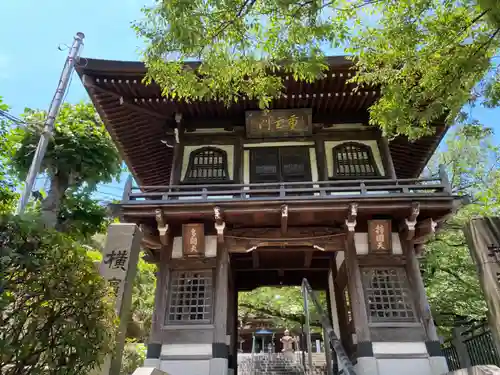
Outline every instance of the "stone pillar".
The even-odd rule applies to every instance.
[[[115,309],[120,320],[119,330],[117,335],[115,352],[107,358],[98,372],[104,375],[111,374],[118,374],[120,370],[128,320],[131,305],[133,285],[136,273],[140,250],[140,245],[142,238],[142,234],[139,228],[135,224],[123,223],[114,223],[109,226],[102,261],[99,269],[100,273],[110,284],[115,289],[116,295]]]
[[[217,246],[216,272],[215,287],[214,323],[215,328],[212,349],[212,358],[210,361],[210,375],[224,375],[228,374],[228,362],[229,350],[227,340],[227,324],[228,302],[228,287],[229,265],[229,256],[227,247],[223,243],[219,242]]]

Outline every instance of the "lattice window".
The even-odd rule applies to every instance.
[[[363,275],[363,283],[369,319],[372,322],[413,322],[417,320],[413,309],[413,305],[404,268],[364,268],[362,273]]]
[[[333,148],[334,173],[334,177],[375,177],[380,175],[374,159],[372,151],[370,146],[365,144],[349,142],[341,144]]]
[[[193,323],[210,323],[212,320],[213,298],[213,270],[199,270],[197,271],[172,271],[170,281],[168,310],[166,322],[170,324]]]
[[[213,147],[205,147],[192,151],[190,154],[188,169],[183,182],[197,183],[211,181],[225,181],[229,180],[228,170],[227,153],[223,150]]]

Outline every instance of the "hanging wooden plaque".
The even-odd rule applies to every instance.
[[[392,231],[391,220],[368,220],[368,232],[369,252],[374,253],[386,253],[392,251]]]
[[[183,243],[183,255],[189,257],[197,257],[205,255],[205,241],[204,224],[196,224],[184,224],[182,229]]]
[[[297,136],[310,136],[312,133],[312,109],[308,108],[303,108],[299,109],[270,110],[266,111],[246,111],[246,130],[248,138],[279,138]]]

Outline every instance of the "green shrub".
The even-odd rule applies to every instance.
[[[123,352],[121,368],[120,375],[132,375],[137,368],[142,366],[146,357],[146,346],[141,343],[136,343],[132,340],[128,339]]]
[[[56,374],[75,375],[86,374],[103,361],[107,353],[111,353],[114,345],[117,324],[110,291],[105,282],[99,275],[86,249],[59,233],[44,229],[35,221],[29,221],[10,216],[0,216],[0,374],[5,375],[36,374]]]

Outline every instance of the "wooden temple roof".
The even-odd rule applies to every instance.
[[[167,132],[175,125],[174,113],[182,113],[182,123],[185,128],[243,127],[245,123],[245,111],[258,109],[257,102],[244,98],[228,107],[219,101],[196,101],[188,103],[182,100],[176,101],[162,97],[160,87],[155,83],[148,85],[142,83],[146,70],[143,63],[81,58],[82,64],[76,68],[96,108],[124,159],[139,185],[168,185],[170,176],[172,159],[172,149],[165,146],[161,141],[167,138]],[[327,58],[330,68],[325,78],[311,83],[296,81],[291,77],[285,77],[285,86],[282,97],[272,102],[271,107],[275,109],[296,108],[313,108],[313,123],[333,124],[338,123],[368,123],[368,109],[380,96],[380,89],[363,89],[353,92],[354,85],[346,82],[353,76],[352,62],[341,56]],[[398,137],[390,142],[390,149],[398,178],[418,177],[447,129],[439,125],[435,134],[410,143],[405,137]]]

